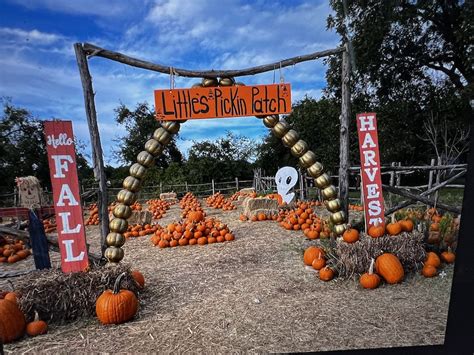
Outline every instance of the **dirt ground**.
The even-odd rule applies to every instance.
[[[77,352],[100,353],[106,352],[173,353],[301,352],[363,348],[443,344],[444,340],[453,271],[452,265],[443,269],[446,275],[428,279],[418,275],[407,275],[403,283],[396,285],[384,285],[374,290],[363,290],[355,280],[335,280],[326,283],[319,280],[315,271],[302,265],[303,250],[314,242],[305,239],[301,232],[286,231],[275,222],[242,222],[238,220],[240,209],[228,212],[206,208],[209,216],[214,216],[228,224],[235,234],[235,241],[202,246],[191,246],[161,249],[152,245],[148,236],[130,240],[124,245],[125,255],[123,261],[142,271],[146,280],[146,290],[142,293],[139,312],[134,321],[118,326],[103,326],[95,319],[83,319],[63,326],[51,325],[48,334],[34,338],[25,338],[12,344],[5,345],[5,353],[10,354],[33,352]],[[175,204],[159,222],[162,226],[178,218],[180,210]],[[88,227],[87,235],[93,249],[98,250],[98,227]],[[32,257],[13,265],[0,265],[0,272],[6,268],[33,268]],[[58,253],[51,253],[53,262],[58,267]],[[0,288],[6,288],[7,281],[4,277],[0,282]]]

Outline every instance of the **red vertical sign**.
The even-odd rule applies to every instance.
[[[58,240],[61,256],[61,265],[63,272],[75,272],[85,270],[88,266],[88,259],[84,226],[82,210],[79,191],[76,158],[72,127],[72,121],[45,121],[44,126],[52,187],[58,234]]]
[[[375,113],[363,113],[357,115],[357,124],[359,140],[359,145],[361,166],[362,193],[365,215],[365,223],[367,231],[372,226],[376,224],[380,225],[384,225],[384,203],[382,191],[380,156],[379,151],[376,115]]]

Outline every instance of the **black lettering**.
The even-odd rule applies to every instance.
[[[260,92],[260,90],[256,87],[252,87],[252,112],[257,113],[261,113],[262,111],[262,102],[256,98]]]
[[[277,88],[278,106],[278,112],[286,112],[287,110],[286,104],[286,100],[282,97],[280,97],[280,85],[278,85]],[[282,111],[280,104],[281,100],[283,103],[284,108]]]
[[[175,115],[175,112],[173,111],[168,111],[166,105],[165,94],[163,90],[161,93],[162,99],[163,111],[164,115],[173,115],[171,114]]]
[[[195,108],[195,104],[198,104],[199,102],[198,98],[195,98],[195,97],[191,99],[191,101],[192,113],[197,114],[199,114],[200,110]]]
[[[230,100],[226,98],[225,98],[221,101],[223,101],[223,105],[222,103],[223,108],[223,112],[228,115],[229,114],[231,113],[231,107]]]
[[[239,114],[243,116],[247,115],[247,110],[246,101],[243,99],[239,99]]]
[[[218,105],[219,105],[219,98],[222,97],[222,91],[220,89],[216,88],[214,89],[215,103],[215,114],[217,117],[221,116]]]
[[[190,91],[188,90],[186,91],[187,95],[187,101],[188,105],[186,106],[189,106],[189,117],[192,117],[193,112],[192,107],[191,99],[190,95]]]
[[[273,113],[276,112],[276,106],[275,108],[276,102],[276,100],[274,99],[270,99],[269,105],[268,107],[269,111]]]
[[[239,114],[237,105],[238,87],[234,92],[231,87],[231,89],[230,90],[232,114],[234,115],[238,115]]]
[[[201,96],[200,100],[200,104],[206,108],[200,110],[200,112],[204,114],[209,112],[209,108],[208,101],[206,96]]]

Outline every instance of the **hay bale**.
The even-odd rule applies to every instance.
[[[112,289],[116,278],[123,272],[127,273],[121,284],[121,288],[130,290],[138,295],[139,290],[131,275],[130,266],[120,264],[115,267],[93,267],[89,272],[64,273],[57,269],[38,270],[23,276],[15,285],[15,289],[20,295],[18,302],[20,309],[24,312],[27,319],[32,321],[35,309],[41,318],[49,323],[64,323],[82,317],[95,317],[95,306],[96,300],[101,293],[107,289]]]
[[[247,197],[252,196],[252,194],[256,194],[255,189],[253,188],[244,188],[238,191],[239,195],[237,199],[238,202],[244,201]]]
[[[247,197],[243,202],[242,207],[243,205],[243,213],[246,217],[250,218],[258,213],[263,210],[267,211],[266,214],[274,214],[278,213],[278,202],[275,200],[267,198],[255,198]]]
[[[419,269],[426,256],[423,240],[424,236],[421,232],[414,231],[410,233],[403,232],[397,236],[385,236],[378,238],[373,238],[362,233],[359,241],[352,243],[347,243],[339,239],[334,250],[328,254],[328,258],[338,271],[338,275],[343,278],[349,278],[353,276],[367,272],[369,268],[371,259],[381,255],[382,251],[388,253],[392,253],[398,257],[406,273]]]
[[[133,211],[131,216],[128,220],[129,225],[130,224],[151,224],[153,214],[149,211]]]
[[[160,195],[160,199],[171,203],[174,203],[178,201],[177,196],[178,195],[174,192],[171,192],[167,193],[161,193]]]

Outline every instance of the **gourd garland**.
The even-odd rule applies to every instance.
[[[121,281],[126,274],[125,272],[118,276],[115,282],[113,290],[106,290],[99,296],[96,302],[96,314],[99,320],[103,324],[120,324],[126,322],[134,317],[138,308],[138,299],[132,291],[121,289],[120,288]]]

